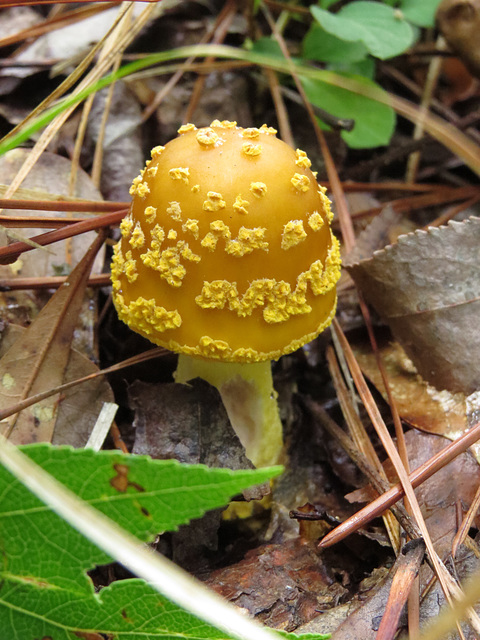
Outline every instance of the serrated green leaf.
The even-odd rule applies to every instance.
[[[4,637],[10,640],[30,640],[47,637],[57,640],[78,640],[79,633],[94,633],[104,629],[115,638],[128,631],[130,640],[141,638],[190,637],[178,621],[189,618],[191,628],[208,630],[204,638],[225,637],[219,632],[168,602],[142,581],[124,581],[95,594],[86,570],[110,561],[110,557],[87,540],[39,500],[0,466],[0,546],[3,562],[0,572],[0,628]],[[241,471],[182,465],[175,461],[155,461],[143,456],[129,456],[114,452],[96,452],[65,447],[56,448],[43,444],[24,447],[23,451],[34,461],[83,499],[142,540],[149,540],[160,531],[172,529],[209,509],[221,506],[245,487],[262,482],[279,472],[279,468]],[[150,611],[136,595],[139,589],[147,592],[156,604]],[[167,611],[162,627],[156,630],[149,621],[159,611]],[[118,602],[123,602],[132,615],[125,615],[118,608]],[[117,589],[127,589],[123,600],[119,597]],[[142,633],[147,627],[152,629],[151,637]]]
[[[367,55],[367,48],[360,42],[347,42],[324,30],[320,25],[313,24],[303,40],[303,56],[305,59],[314,60],[322,62],[339,62],[343,63],[362,61]]]
[[[348,3],[335,15],[316,6],[311,7],[312,14],[325,31],[347,42],[362,42],[371,54],[381,59],[386,59],[398,55],[406,50],[413,42],[414,34],[410,25],[404,18],[402,13],[386,5],[374,2],[360,0]]]
[[[320,81],[303,77],[302,81],[306,94],[311,102],[340,118],[351,118],[355,120],[355,125],[352,131],[341,133],[343,139],[353,148],[370,148],[388,144],[395,128],[395,113],[391,108],[363,96],[353,94],[346,90]],[[361,76],[355,76],[355,80],[365,85],[376,86],[373,82]]]
[[[406,19],[418,26],[423,27],[433,27],[435,23],[435,13],[441,0],[402,0],[401,5],[401,10]]]

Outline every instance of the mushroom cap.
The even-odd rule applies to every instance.
[[[335,312],[336,300],[335,286],[340,274],[339,246],[330,229],[331,214],[330,202],[310,169],[310,161],[302,150],[294,150],[275,136],[276,130],[267,127],[243,129],[228,121],[215,121],[208,127],[198,129],[193,125],[184,125],[179,130],[180,135],[165,146],[153,148],[151,161],[134,181],[130,192],[133,197],[130,211],[121,224],[122,238],[115,247],[112,265],[113,300],[120,319],[154,343],[190,356],[234,362],[256,362],[278,358],[310,341],[329,325]]]

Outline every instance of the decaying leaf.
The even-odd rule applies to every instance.
[[[105,402],[113,402],[113,392],[105,377],[99,376],[89,381],[73,387],[64,392],[58,405],[54,430],[52,437],[52,444],[59,445],[69,445],[76,448],[83,448],[87,442],[93,427]],[[66,383],[91,374],[99,369],[88,357],[72,348],[64,376],[64,382]],[[15,342],[21,338],[26,330],[18,325],[8,324],[1,333],[0,350],[0,359]]]
[[[473,217],[462,222],[450,222],[448,226],[417,231],[400,237],[397,243],[374,253],[373,257],[358,261],[354,252],[347,259],[346,266],[362,293],[390,327],[395,338],[400,342],[422,377],[437,388],[468,394],[480,389],[480,333],[477,328],[480,309],[480,218]]]
[[[480,482],[480,467],[471,454],[467,452],[460,455],[417,488],[416,493],[419,502],[431,537],[439,556],[446,557],[451,551],[453,539],[456,533],[458,525],[458,515],[457,508],[460,504],[465,512],[470,505]],[[444,438],[410,429],[405,436],[410,466],[412,470],[416,469],[436,454],[448,444]],[[348,500],[354,502],[358,501],[363,502],[371,500],[373,494],[369,486],[346,495]],[[385,465],[388,475],[392,478],[393,472],[388,461]],[[476,525],[480,524],[477,517]]]
[[[49,249],[24,253],[16,263],[6,266],[0,266],[0,276],[11,278],[13,272],[25,277],[34,277],[58,275],[70,266],[78,264],[89,246],[96,236],[95,231],[72,238],[69,256],[66,252],[67,243],[57,243],[48,247]],[[25,189],[39,190],[39,198],[46,199],[46,193],[52,194],[52,199],[57,200],[59,196],[67,196],[72,163],[67,159],[45,151],[21,186]],[[2,183],[9,184],[29,155],[29,150],[18,148],[0,157],[0,173]],[[101,195],[85,172],[78,168],[76,192],[72,195],[80,199],[93,200],[102,200]],[[6,210],[2,215],[42,216],[52,216],[50,212]],[[22,229],[18,231],[27,238],[46,231],[45,229]],[[59,217],[84,217],[86,213],[54,213]],[[93,268],[94,273],[98,273],[103,263],[101,253]],[[0,237],[0,245],[9,244],[2,230]]]
[[[480,0],[443,0],[438,7],[436,17],[438,28],[453,51],[458,55],[473,76],[480,77]]]
[[[379,353],[386,371],[388,378],[390,389],[401,418],[413,426],[422,430],[454,439],[463,433],[468,427],[466,398],[464,394],[460,393],[453,394],[445,390],[439,391],[424,381],[416,370],[412,362],[398,343],[390,342],[381,342],[379,346]],[[382,394],[386,401],[388,401],[380,372],[378,368],[375,356],[369,345],[366,341],[362,343],[358,342],[353,345],[354,354],[363,372]]]
[[[142,144],[142,138],[139,126],[141,122],[141,113],[139,104],[124,82],[119,81],[115,84],[112,97],[108,89],[102,90],[96,94],[88,121],[87,128],[87,142],[94,147],[98,144],[100,132],[104,134],[102,143],[103,149],[101,184],[102,193],[106,199],[116,201],[130,201],[129,190],[132,180],[138,173],[139,169],[144,163]],[[104,110],[109,104],[108,119],[105,127],[103,120]]]
[[[42,310],[36,319],[18,340],[8,350],[0,361],[0,408],[5,409],[26,398],[61,384],[64,380],[65,371],[69,360],[71,342],[84,298],[86,283],[94,260],[105,239],[99,235],[83,259],[65,282]],[[54,431],[59,397],[53,396],[15,415],[8,417],[2,424],[2,432],[16,444],[24,444],[41,441],[51,441]]]
[[[235,565],[213,572],[207,582],[215,591],[244,609],[269,626],[287,631],[291,631],[315,617],[319,609],[327,609],[335,606],[347,591],[332,572],[325,566],[312,543],[305,543],[298,538],[281,544],[267,545],[251,551],[243,560]]]

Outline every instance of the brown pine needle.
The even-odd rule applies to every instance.
[[[32,241],[43,247],[43,246],[93,230],[98,230],[109,226],[118,224],[125,215],[126,210],[121,210],[91,219],[84,220],[59,229],[42,234],[34,237]],[[0,264],[8,264],[14,262],[23,253],[36,248],[25,242],[15,242],[8,246],[0,248]]]
[[[377,517],[405,496],[405,492],[399,482],[389,490],[377,498],[330,532],[318,543],[321,548],[327,548],[339,542],[359,529],[365,526],[372,520]],[[452,442],[409,475],[409,479],[413,488],[420,486],[424,481],[431,477],[440,469],[448,464],[480,439],[480,422],[478,422],[461,436]]]

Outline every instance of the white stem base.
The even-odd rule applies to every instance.
[[[214,362],[193,358],[180,354],[175,378],[176,382],[185,383],[197,377],[202,378],[217,388],[219,392],[232,425],[246,451],[246,455],[257,468],[278,464],[283,445],[283,431],[277,404],[277,395],[273,387],[270,361],[248,364]]]

